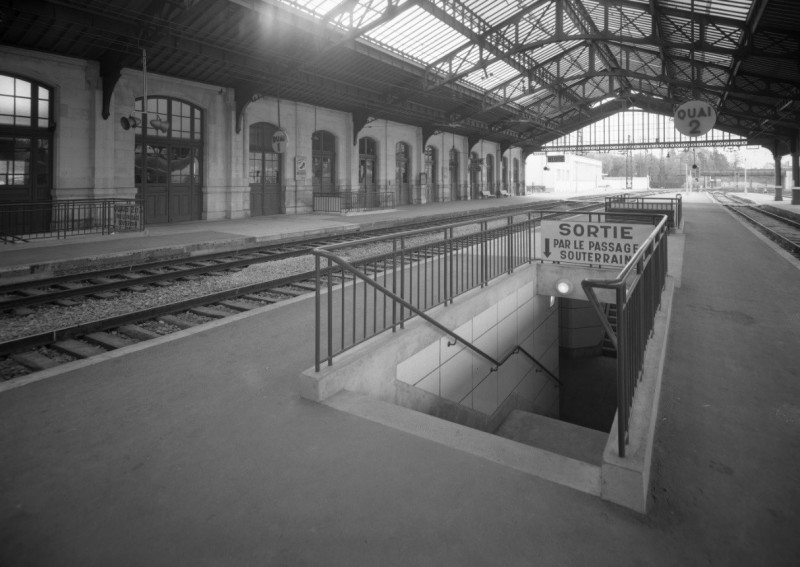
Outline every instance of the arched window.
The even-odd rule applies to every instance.
[[[279,130],[275,125],[262,122],[251,125],[249,129],[249,147],[248,170],[250,188],[250,206],[251,216],[278,214],[283,213],[282,168],[281,154],[275,152],[272,143],[273,134]]]
[[[53,113],[53,90],[43,84],[20,77],[0,74],[0,204],[47,202],[52,199],[53,177],[52,153],[53,143],[52,119]],[[12,211],[0,217],[2,231],[12,235],[49,230],[51,218],[49,204],[42,204],[33,209],[28,207],[22,215]]]
[[[148,97],[146,114],[142,114],[142,98],[137,99],[135,105],[136,113],[142,116],[143,120],[135,126],[136,140],[135,166],[136,176],[135,182],[140,195],[144,198],[147,223],[158,223],[200,220],[202,211],[203,113],[200,108],[184,101],[166,97]]]
[[[312,134],[312,172],[313,176],[312,181],[314,192],[333,192],[335,188],[335,137],[330,132],[324,131],[317,131]]]
[[[367,137],[359,139],[359,190],[376,190],[376,143],[374,139]]]

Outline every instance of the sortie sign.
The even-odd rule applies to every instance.
[[[542,220],[542,234],[543,254],[546,260],[584,264],[595,266],[623,267],[628,263],[651,233],[654,227],[650,225],[636,224],[564,221],[554,221]]]

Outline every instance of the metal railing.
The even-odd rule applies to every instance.
[[[366,190],[368,191],[353,191],[331,192],[324,193],[320,192],[313,193],[313,212],[341,213],[394,208],[395,196],[394,192]]]
[[[652,333],[656,314],[661,304],[661,296],[666,280],[668,255],[667,250],[668,218],[663,216],[652,234],[648,237],[634,256],[615,278],[610,280],[583,280],[582,286],[590,302],[596,310],[607,333],[617,351],[618,448],[620,457],[624,457],[628,437],[630,413],[636,386],[641,378],[647,342]],[[609,322],[604,310],[596,295],[595,289],[606,289],[614,291],[617,317],[616,331]]]
[[[334,357],[389,329],[394,331],[412,317],[419,316],[490,362],[494,371],[513,354],[522,352],[557,381],[541,363],[517,345],[502,359],[496,360],[426,314],[427,309],[450,302],[462,293],[487,284],[491,280],[527,263],[546,260],[537,252],[535,233],[543,218],[587,217],[590,222],[613,222],[603,213],[582,214],[559,211],[528,211],[510,215],[501,215],[478,221],[467,221],[433,229],[422,229],[359,241],[357,246],[367,246],[372,254],[359,257],[354,244],[336,244],[315,249],[316,273],[315,318],[315,369],[319,372],[323,362],[332,365]],[[654,230],[615,278],[610,280],[585,280],[581,285],[596,310],[617,351],[618,420],[620,455],[624,457],[633,392],[640,376],[647,340],[652,331],[666,277],[668,220],[665,215],[639,214],[639,223],[654,225]],[[599,288],[614,290],[617,315],[616,332],[608,321],[595,292]]]
[[[343,255],[335,255],[354,244],[338,244],[314,249],[317,264],[316,301],[316,368],[325,360],[330,365],[335,356],[386,330],[395,329],[411,317],[438,305],[450,302],[457,296],[472,289],[486,285],[490,280],[534,259],[534,231],[543,213],[530,211],[511,215],[500,215],[480,221],[467,221],[433,229],[421,229],[358,241],[358,247],[369,247],[372,255],[358,259],[349,259],[350,250]],[[327,289],[325,309],[321,305],[323,289]]]
[[[71,236],[91,234],[106,234],[129,231],[143,231],[145,224],[143,204],[142,199],[112,199],[86,199],[47,201],[6,204],[0,204],[0,237],[5,242],[16,242],[47,238],[65,238]]]
[[[673,198],[645,197],[637,197],[623,194],[621,195],[609,196],[605,197],[605,211],[608,213],[648,213],[668,216],[669,228],[680,227],[682,222],[682,198],[680,194]]]

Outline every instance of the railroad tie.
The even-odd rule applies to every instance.
[[[117,349],[134,344],[134,341],[129,340],[124,337],[104,332],[97,332],[86,335],[86,339],[107,349]]]
[[[236,311],[240,311],[240,312],[252,310],[255,306],[251,304],[244,302],[232,300],[219,301],[220,305]]]
[[[218,319],[230,316],[231,313],[209,307],[202,306],[189,309],[190,312],[200,316]]]
[[[169,324],[182,329],[187,329],[195,326],[201,323],[197,322],[193,322],[182,319],[177,317],[173,315],[163,315],[158,318],[165,323]]]
[[[53,343],[52,348],[77,358],[87,358],[105,353],[106,349],[77,340],[73,339],[67,339]]]
[[[136,340],[143,341],[159,338],[162,335],[148,330],[140,326],[131,324],[131,325],[120,326],[119,331]]]
[[[244,299],[259,302],[271,304],[276,303],[276,300],[252,294],[248,294],[241,297]]]
[[[294,289],[287,287],[279,287],[272,290],[277,293],[288,295],[294,297],[300,296],[305,294],[307,292]]]
[[[18,353],[10,355],[10,358],[16,362],[34,371],[38,371],[53,367],[61,364],[57,361],[49,358],[41,353],[33,351],[31,352]]]

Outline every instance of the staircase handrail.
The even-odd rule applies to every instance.
[[[461,343],[492,363],[495,367],[499,367],[500,363],[492,357],[464,338],[457,333],[449,329],[406,300],[372,279],[348,262],[324,249],[318,248],[314,250],[317,259],[316,273],[320,273],[319,257],[324,257],[338,265],[399,304],[420,317],[457,341]],[[320,347],[318,341],[316,345],[316,371],[319,371]],[[329,348],[328,365],[332,365],[332,355]],[[319,318],[320,309],[318,304],[315,317]],[[316,301],[319,302],[319,285],[317,288]],[[320,328],[320,321],[316,320],[316,327]]]

